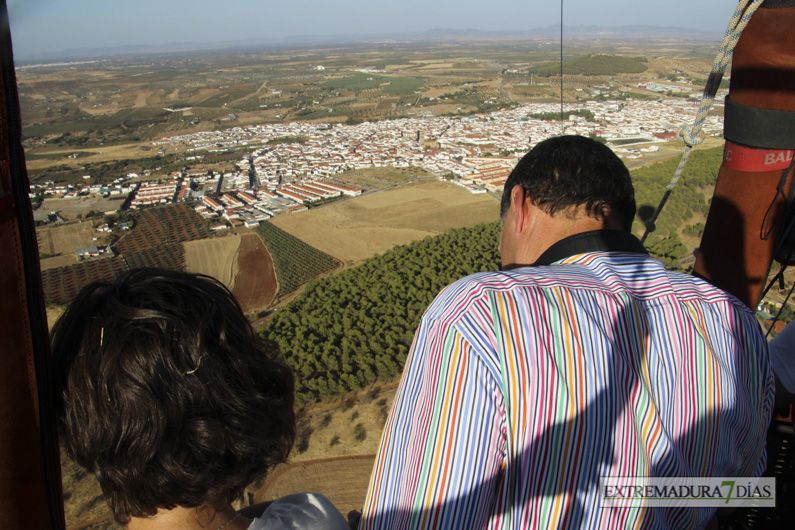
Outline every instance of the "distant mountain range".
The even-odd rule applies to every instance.
[[[560,38],[560,24],[523,31],[486,31],[474,29],[433,28],[423,32],[406,33],[338,35],[298,35],[280,38],[214,42],[175,42],[156,45],[144,45],[103,48],[83,48],[27,55],[16,55],[17,64],[62,60],[92,59],[155,53],[169,53],[206,50],[228,50],[309,45],[357,44],[396,42],[489,41],[544,40]],[[718,33],[676,27],[636,26],[563,26],[563,40],[596,39],[612,40],[619,39],[654,40],[667,39],[720,42],[722,35]]]
[[[710,40],[721,39],[722,35],[717,33],[676,27],[660,27],[644,25],[628,26],[564,26],[563,31],[564,40],[569,39],[599,38],[604,39],[671,39],[694,40]],[[481,39],[560,39],[560,25],[551,25],[520,32],[514,31],[509,32],[483,31],[472,29],[462,30],[439,28],[432,29],[414,36],[418,39],[426,38],[435,39],[464,39],[468,38]]]

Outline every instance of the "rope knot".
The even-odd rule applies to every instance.
[[[683,125],[678,129],[677,134],[688,147],[693,147],[702,143],[705,139],[706,135],[700,127],[697,127],[694,133],[694,129],[686,125]]]

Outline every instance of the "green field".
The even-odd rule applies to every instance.
[[[610,75],[640,73],[648,69],[646,57],[628,57],[605,54],[591,54],[563,61],[563,74],[602,75]],[[559,75],[560,69],[560,63],[550,63],[531,68],[531,72],[544,76]]]
[[[380,88],[387,93],[399,93],[417,90],[424,85],[424,80],[410,77],[403,77],[383,76],[372,74],[359,73],[358,75],[337,79],[333,79],[325,82],[322,86],[340,90],[360,90]]]

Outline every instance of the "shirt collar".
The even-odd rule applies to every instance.
[[[595,230],[580,233],[567,237],[557,242],[547,249],[532,266],[548,265],[574,255],[593,252],[623,252],[649,254],[637,238],[629,232],[617,230]]]

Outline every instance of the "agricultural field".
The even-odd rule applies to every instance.
[[[399,77],[364,74],[358,74],[354,76],[330,80],[324,83],[324,86],[334,89],[341,90],[354,90],[379,89],[388,94],[393,93],[399,93],[416,90],[422,87],[425,82],[421,79],[410,77]]]
[[[203,220],[193,209],[186,205],[168,205],[141,210],[135,217],[135,227],[118,240],[116,246],[121,253],[130,253],[164,244],[172,244],[207,238],[212,235]]]
[[[111,280],[120,273],[133,268],[142,267],[156,267],[174,270],[183,270],[185,266],[185,252],[182,242],[206,238],[211,236],[201,217],[186,205],[171,205],[143,210],[134,214],[134,228],[123,235],[113,246],[113,256],[85,261],[66,266],[51,268],[41,271],[46,304],[61,305],[68,303],[82,287],[94,281]]]
[[[36,231],[37,235],[40,256],[44,258],[61,255],[68,255],[72,258],[72,262],[76,262],[75,250],[97,245],[95,238],[102,236],[95,229],[91,221],[80,222],[46,227],[38,227]]]
[[[269,222],[263,222],[254,230],[265,244],[272,256],[278,282],[278,296],[282,297],[293,292],[310,280],[336,269],[340,264],[338,260],[288,233]]]
[[[230,235],[186,242],[183,244],[185,251],[185,270],[212,276],[228,287],[236,297],[245,313],[249,313],[267,308],[273,299],[278,289],[278,284],[271,256],[261,239],[256,234],[246,233],[242,235]]]
[[[241,237],[237,235],[228,235],[228,236],[184,242],[185,260],[185,271],[204,274],[213,277],[232,290],[238,271],[238,250],[240,246]]]
[[[68,267],[79,262],[76,255],[72,253],[73,254],[64,254],[51,257],[40,258],[40,266],[41,270],[63,267]]]
[[[499,215],[499,200],[488,194],[473,194],[454,184],[433,179],[420,181],[392,189],[366,195],[320,208],[273,218],[271,223],[312,246],[343,261],[348,266],[356,264],[399,245],[429,236],[443,233],[451,228],[466,227],[497,220]]]
[[[646,72],[648,60],[644,57],[624,57],[616,55],[599,54],[578,57],[564,61],[562,65],[564,74],[604,75],[612,76],[620,74]],[[560,64],[550,63],[531,68],[531,72],[545,76],[555,75],[559,72]]]
[[[412,167],[410,168],[391,169],[387,168],[366,168],[335,175],[333,179],[343,183],[368,190],[379,190],[409,183],[416,179],[429,178],[433,178],[433,175],[418,167]]]
[[[271,304],[279,289],[274,263],[270,253],[260,238],[255,234],[243,234],[237,254],[237,269],[232,290],[245,313],[249,313],[267,308]]]
[[[130,269],[145,267],[153,267],[171,270],[182,270],[184,267],[184,247],[178,242],[176,243],[166,244],[155,246],[151,246],[144,248],[137,248],[134,250],[129,250],[123,255],[123,259]]]
[[[120,255],[115,257],[91,260],[68,266],[64,266],[42,270],[42,282],[46,305],[64,305],[73,299],[81,288],[94,281],[111,281],[119,274],[129,269],[128,265]]]

